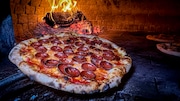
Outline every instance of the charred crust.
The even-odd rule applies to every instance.
[[[98,89],[94,90],[92,90],[88,92],[83,90],[84,91],[79,92],[82,94],[90,94],[99,93],[101,91]]]
[[[93,90],[88,93],[90,94],[99,93],[100,91],[98,88],[97,90]]]
[[[61,89],[62,87],[62,85],[60,83],[58,88]]]
[[[54,83],[53,82],[49,82],[48,85],[51,85],[49,86],[54,87]]]
[[[109,88],[110,90],[110,88],[109,84],[105,84],[103,88],[102,87],[102,92],[104,92],[108,90]]]
[[[63,77],[65,81],[69,81],[69,77],[65,76]]]

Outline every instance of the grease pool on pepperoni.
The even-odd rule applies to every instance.
[[[58,37],[51,37],[48,39],[52,42],[50,43],[57,44],[62,44],[62,43],[59,39]]]
[[[47,59],[42,59],[42,62],[45,66],[50,68],[51,67],[57,66],[59,63],[59,62],[60,61],[51,59],[45,60]]]
[[[115,58],[115,54],[110,50],[103,50],[103,57],[107,60],[113,60]]]
[[[64,74],[72,77],[76,77],[80,75],[80,71],[77,69],[69,65],[65,64],[59,64],[58,67],[60,71]]]
[[[105,61],[101,61],[100,64],[100,66],[106,70],[108,70],[112,69],[113,65],[109,62]]]
[[[46,44],[50,42],[49,41],[48,39],[41,39],[37,41],[42,44]]]
[[[38,48],[36,47],[42,46],[42,44],[38,42],[33,42],[32,44],[31,42],[31,46],[34,48]]]
[[[71,46],[66,46],[65,45],[64,50],[63,52],[68,55],[70,55],[74,53],[73,48],[72,50]]]
[[[63,51],[62,50],[62,48],[58,46],[53,46],[52,45],[51,50],[59,52]]]
[[[80,74],[82,78],[89,80],[91,80],[95,78],[96,76],[93,71],[82,71]]]
[[[103,59],[103,57],[99,55],[91,54],[91,63],[95,65],[97,67],[99,67],[100,63]]]
[[[87,56],[89,54],[87,52],[81,51],[77,51],[76,54],[77,55]]]
[[[81,67],[85,70],[88,71],[95,71],[96,70],[96,66],[90,63],[83,63]]]
[[[81,51],[87,51],[90,50],[86,47],[80,47],[76,50]]]
[[[72,59],[77,62],[79,63],[86,62],[88,60],[84,57],[86,56],[78,55],[76,57],[75,55]]]

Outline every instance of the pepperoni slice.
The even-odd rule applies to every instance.
[[[97,67],[99,67],[99,65],[101,61],[101,60],[93,58],[91,60],[92,65],[93,64]]]
[[[46,52],[47,51],[46,47],[42,46],[37,47],[35,49],[39,52]]]
[[[102,43],[102,45],[103,47],[108,49],[112,49],[112,47],[110,43]]]
[[[61,41],[58,39],[54,39],[56,40],[52,40],[51,43],[56,44],[61,44]]]
[[[78,55],[87,56],[89,54],[87,52],[79,51],[75,53]]]
[[[80,74],[84,79],[91,80],[95,78],[97,76],[93,73],[95,72],[89,71],[82,71]]]
[[[59,70],[64,74],[72,77],[76,77],[80,75],[80,71],[79,70],[75,68],[70,66],[71,65],[61,64],[59,65],[58,66]]]
[[[60,64],[59,63],[58,68],[62,73],[66,75],[67,74],[65,70],[65,68],[66,68],[70,65],[64,64]]]
[[[91,64],[92,62],[95,66],[99,67],[100,62],[104,59],[103,58],[102,56],[97,56],[99,55],[92,54],[91,57]]]
[[[86,43],[91,45],[95,45],[95,41],[87,40]]]
[[[86,41],[90,40],[86,37],[80,37],[80,40]]]
[[[90,63],[84,63],[84,65],[83,63],[81,67],[85,70],[88,71],[95,71],[96,70],[96,66]]]
[[[49,40],[47,39],[40,39],[38,42],[42,44],[44,43],[45,44],[49,43]]]
[[[74,52],[71,47],[72,46],[66,46],[65,45],[64,50],[63,52],[68,55],[70,55],[74,53]]]
[[[46,53],[38,52],[40,53],[36,53],[35,56],[38,58],[46,58],[50,56]]]
[[[51,42],[51,43],[56,44],[61,44],[62,42],[57,38],[59,37],[51,37],[49,38]]]
[[[87,60],[84,56],[80,55],[76,55],[78,56],[74,56],[73,59],[75,61],[79,63],[86,62]]]
[[[59,52],[55,54],[53,55],[59,58],[67,58],[68,56],[62,52]]]
[[[102,45],[102,40],[95,39],[94,41],[95,43],[100,45],[101,43]]]
[[[75,42],[75,45],[80,47],[84,46],[84,43],[82,42]]]
[[[90,50],[86,47],[80,47],[76,50],[81,51],[87,51]]]
[[[74,53],[72,49],[70,50],[71,49],[67,50],[64,50],[63,52],[68,55],[70,55]]]
[[[74,41],[72,42],[75,42],[79,39],[76,37],[70,37],[69,39]]]
[[[49,60],[44,60],[43,58],[42,63],[48,67],[53,67],[58,65],[59,63],[59,61],[51,59]]]
[[[112,69],[113,65],[112,67],[112,64],[106,61],[101,61],[100,66],[104,68],[105,70],[109,70]]]
[[[53,46],[52,45],[51,50],[61,52],[62,50],[62,48],[58,46]]]
[[[92,59],[102,60],[104,58],[102,56],[98,55],[96,55],[92,53],[91,56]]]
[[[114,53],[110,50],[104,50],[103,53],[104,51],[103,56],[106,60],[113,60],[115,57]]]
[[[80,73],[78,69],[71,67],[67,67],[66,69],[65,67],[65,71],[69,76],[73,77],[76,77],[80,75]]]
[[[62,64],[68,64],[73,65],[73,61],[69,60],[65,58],[61,58],[60,61]]]
[[[73,48],[70,46],[66,46],[65,45],[64,50],[71,50]]]
[[[42,45],[42,44],[38,42],[35,42],[31,43],[31,46],[35,48],[36,48]]]

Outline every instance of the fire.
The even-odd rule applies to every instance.
[[[77,2],[76,0],[48,0],[49,4],[50,4],[51,10],[50,12],[53,13],[51,12],[55,12],[55,10],[58,10],[59,13],[59,10],[65,12],[72,12],[73,10],[74,9],[75,9]]]

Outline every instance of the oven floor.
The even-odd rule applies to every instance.
[[[81,95],[72,94],[61,91],[55,90],[51,88],[42,85],[38,83],[31,80],[20,72],[16,66],[9,61],[6,55],[1,56],[0,61],[0,81],[1,79],[0,88],[0,99],[19,101],[30,100],[30,101],[39,100],[63,100],[67,101],[71,100],[86,101],[103,100],[112,101],[110,100],[119,101],[124,101],[155,100],[159,101],[160,100],[176,101],[180,100],[180,57],[171,56],[160,52],[156,47],[157,42],[151,41],[146,39],[146,34],[154,34],[156,33],[133,32],[125,32],[109,31],[99,35],[100,37],[105,38],[109,40],[126,49],[127,53],[132,57],[133,61],[133,65],[129,73],[125,75],[119,87],[114,88],[104,93],[93,95]]]

